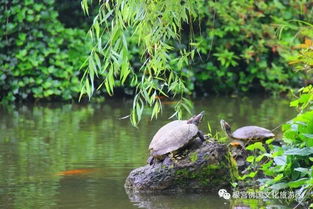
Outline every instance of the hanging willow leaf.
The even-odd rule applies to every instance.
[[[135,94],[134,103],[130,118],[133,125],[136,125],[141,118],[144,108],[152,108],[152,114],[151,118],[156,118],[162,109],[162,105],[160,100],[156,99],[156,95],[164,95],[167,97],[173,97],[178,96],[180,100],[175,107],[175,116],[182,117],[183,112],[190,112],[192,105],[190,101],[184,98],[185,94],[189,93],[185,86],[182,70],[194,56],[194,51],[181,50],[180,57],[177,61],[171,59],[171,55],[176,49],[170,44],[171,39],[179,39],[183,23],[189,23],[193,18],[197,17],[198,12],[197,10],[199,1],[187,0],[183,2],[179,1],[157,0],[159,1],[137,0],[108,0],[104,1],[99,1],[100,5],[99,13],[94,19],[92,28],[88,33],[94,42],[94,47],[91,51],[85,73],[90,76],[83,76],[82,83],[82,94],[86,93],[90,98],[95,88],[100,88],[94,86],[95,76],[102,76],[104,81],[101,85],[103,84],[108,94],[113,95],[116,78],[121,85],[128,85],[135,88]],[[132,39],[138,43],[142,59],[141,66],[137,67],[140,70],[138,75],[131,64],[131,57],[128,51],[129,43],[129,36],[125,34],[131,34]],[[82,0],[81,4],[85,13],[89,14],[88,4],[93,0]]]
[[[93,24],[93,28],[95,29],[96,36],[98,40],[100,37],[100,26],[98,22],[99,21],[95,21]]]
[[[97,53],[94,53],[94,58],[96,62],[97,66],[100,72],[101,66],[101,62],[99,57]],[[96,75],[97,77],[98,75],[98,70],[95,71]]]
[[[156,118],[157,118],[158,114],[161,110],[162,105],[161,104],[160,100],[157,100],[154,105],[153,110],[151,115],[151,119]]]
[[[82,0],[81,3],[82,8],[85,13],[85,14],[89,15],[88,2],[87,1],[89,0]]]

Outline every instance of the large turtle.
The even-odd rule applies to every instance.
[[[251,141],[262,141],[275,137],[274,132],[273,134],[270,130],[257,126],[246,126],[239,128],[233,132],[231,132],[231,127],[226,121],[222,120],[220,122],[222,128],[230,139],[232,139],[236,144],[236,142],[243,146]]]
[[[192,117],[188,120],[176,120],[169,123],[160,128],[154,136],[149,146],[150,156],[147,161],[152,166],[154,159],[161,160],[165,158],[166,154],[173,152],[183,147],[191,142],[195,138],[198,136],[203,142],[205,140],[202,132],[198,129],[198,125],[203,117],[204,113],[205,112],[201,112],[201,113]]]

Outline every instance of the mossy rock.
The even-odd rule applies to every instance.
[[[148,165],[132,170],[126,180],[125,187],[128,192],[152,192],[156,193],[161,192],[197,192],[216,191],[221,188],[229,188],[232,177],[230,166],[230,156],[226,145],[215,142],[205,142],[196,147],[189,147],[179,159],[164,160],[163,162],[158,162],[152,165]]]

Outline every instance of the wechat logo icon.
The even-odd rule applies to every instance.
[[[228,193],[226,189],[220,189],[218,192],[219,197],[224,198],[224,199],[229,200],[231,197],[230,193]]]

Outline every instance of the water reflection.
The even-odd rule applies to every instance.
[[[288,206],[278,202],[252,199],[241,199],[225,200],[221,198],[217,198],[216,194],[148,194],[128,193],[130,201],[134,203],[138,208],[155,209],[199,209],[203,208],[210,209],[291,209],[295,206]]]
[[[79,105],[71,104],[57,104],[23,105],[12,107],[0,106],[0,208],[68,208],[137,208],[129,200],[123,188],[124,180],[131,169],[145,164],[148,155],[147,148],[154,133],[165,123],[170,120],[166,119],[171,115],[171,111],[167,107],[158,120],[150,121],[147,114],[138,128],[132,127],[128,120],[121,120],[117,119],[128,114],[131,103],[127,101],[115,100],[100,104]],[[209,121],[213,130],[220,130],[219,119],[223,118],[231,123],[234,128],[244,125],[251,124],[263,126],[272,129],[293,117],[295,113],[288,108],[288,101],[283,99],[241,98],[232,99],[224,98],[207,98],[195,102],[194,112],[206,111],[205,122],[201,124],[201,128],[204,132],[208,131],[206,121]],[[192,195],[186,195],[151,197],[143,202],[153,205],[159,204],[176,208],[182,208],[186,205],[190,208],[225,208],[224,201],[212,196],[196,194]],[[61,172],[81,169],[93,171],[68,175],[57,175]]]
[[[153,209],[196,209],[200,208],[215,209],[229,209],[231,204],[227,201],[220,199],[214,194],[136,194],[128,193],[130,201],[140,208]]]

